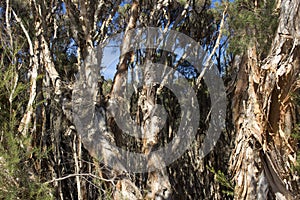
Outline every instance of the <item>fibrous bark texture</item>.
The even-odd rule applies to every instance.
[[[294,144],[294,139],[290,136],[296,124],[295,106],[292,100],[292,95],[296,92],[299,79],[299,60],[300,56],[299,33],[299,22],[300,18],[299,5],[296,1],[282,1],[278,28],[268,56],[262,63],[258,63],[255,40],[250,46],[247,51],[238,64],[238,73],[233,102],[233,115],[236,131],[235,147],[231,157],[231,169],[236,183],[235,192],[235,199],[295,199],[299,198],[298,181],[298,177],[294,174],[293,167],[295,163],[296,151]]]

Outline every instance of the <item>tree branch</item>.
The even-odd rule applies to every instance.
[[[47,184],[59,181],[62,181],[69,178],[83,176],[89,176],[96,179],[104,181],[113,183],[114,186],[114,181],[116,177],[114,177],[111,179],[106,179],[95,175],[90,173],[80,173],[78,174],[70,174],[66,176],[63,177],[50,180],[51,181],[44,182],[44,184]]]
[[[34,51],[32,41],[26,28],[21,20],[14,11],[12,8],[12,12],[17,21],[20,25],[27,39],[27,41],[29,45],[29,52],[31,57],[30,60],[30,66],[32,66],[31,81],[30,93],[29,100],[27,106],[27,110],[22,119],[18,129],[22,134],[22,135],[26,135],[30,121],[32,116],[33,110],[33,103],[35,99],[36,95],[36,83],[38,72],[37,73],[38,65],[36,64],[37,58],[37,57],[38,56],[34,55]]]
[[[227,12],[228,5],[229,4],[225,3],[225,8],[222,15],[222,19],[220,25],[218,39],[217,37],[216,43],[212,51],[209,56],[204,65],[204,69],[201,72],[197,79],[196,84],[197,88],[199,89],[201,85],[201,81],[206,71],[210,67],[209,63],[211,60],[216,51],[220,44],[220,42],[222,35],[225,20],[225,16]]]

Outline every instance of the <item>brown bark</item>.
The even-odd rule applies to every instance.
[[[129,20],[126,29],[124,33],[124,37],[122,43],[121,55],[117,69],[117,72],[114,78],[112,88],[110,94],[110,98],[109,103],[113,104],[117,101],[124,101],[124,92],[126,92],[126,88],[129,63],[133,56],[133,52],[124,52],[124,50],[128,48],[130,44],[132,38],[132,34],[131,30],[136,27],[136,25],[138,18],[139,9],[139,5],[138,1],[133,1],[131,6],[131,10]],[[140,199],[142,196],[140,192],[133,182],[129,178],[125,178],[117,181],[116,187],[114,193],[114,199],[118,200],[121,199]],[[123,143],[127,141],[122,135],[122,131],[115,122],[113,118],[109,118],[108,121],[110,127],[112,128],[115,139],[116,144],[120,147],[126,145]],[[118,110],[126,112],[127,109],[122,107],[118,105]],[[117,113],[121,115],[124,113]]]
[[[136,1],[134,1],[131,8],[131,13],[127,27],[124,34],[123,44],[123,49],[121,49],[121,56],[118,67],[117,68],[117,73],[114,79],[112,88],[111,92],[111,96],[113,97],[117,96],[121,96],[121,92],[123,92],[125,88],[126,80],[128,69],[128,63],[133,55],[133,52],[128,53],[126,52],[125,54],[124,49],[126,49],[130,44],[131,39],[132,37],[132,33],[128,31],[136,27],[138,16],[139,3]]]
[[[138,106],[141,110],[137,112],[137,116],[136,123],[141,127],[143,140],[141,150],[145,155],[149,155],[153,146],[158,143],[157,139],[159,130],[152,130],[157,127],[158,116],[153,116],[155,109],[155,96],[156,91],[152,84],[150,84],[152,78],[155,74],[155,70],[150,63],[144,63],[144,77],[148,77],[150,80],[145,80],[146,84],[143,85],[142,91],[138,92]],[[147,178],[146,188],[150,191],[146,195],[145,199],[154,199],[158,197],[166,199],[171,192],[171,187],[166,170],[158,170],[149,173],[149,175],[145,174],[140,176]],[[126,88],[129,64],[134,58],[134,52],[129,52],[121,56],[117,70],[117,73],[114,79],[112,89],[110,94],[111,102],[116,98],[122,101],[125,95],[122,94],[126,91]],[[132,32],[128,31],[136,27],[139,11],[139,5],[137,1],[134,1],[131,8],[131,13],[123,41],[121,52],[122,55],[125,48],[129,47],[132,36]],[[110,126],[113,127],[117,145],[124,145],[128,139],[122,136],[122,132],[112,119]],[[131,194],[130,189],[128,191],[124,190],[125,179],[119,182],[119,185],[123,185],[119,190],[117,186],[116,196],[122,195],[125,196]],[[151,59],[152,57],[151,52],[150,50],[146,58]],[[149,166],[154,167],[156,163],[149,163]],[[154,137],[146,139],[149,135],[155,135]],[[128,109],[119,107],[120,111]]]
[[[235,199],[268,199],[272,198],[281,199],[295,199],[299,198],[299,186],[295,179],[296,177],[291,167],[295,164],[296,146],[293,146],[293,140],[290,135],[295,124],[295,119],[293,114],[295,111],[292,100],[291,95],[296,89],[295,85],[297,81],[299,72],[299,59],[300,47],[298,42],[299,36],[299,24],[295,23],[300,20],[299,4],[294,1],[282,1],[280,19],[278,29],[275,36],[270,53],[262,65],[257,62],[256,49],[255,44],[250,47],[240,63],[238,78],[235,90],[235,95],[233,105],[233,112],[236,131],[235,148],[231,156],[231,168],[236,185],[235,190]]]
[[[120,1],[101,1],[65,0],[67,13],[61,15],[56,13],[52,6],[61,4],[61,1],[31,1],[35,21],[35,32],[29,34],[23,30],[28,40],[32,72],[28,108],[23,121],[28,126],[26,131],[30,128],[30,122],[35,120],[36,132],[34,136],[33,146],[41,145],[44,158],[35,157],[33,162],[37,162],[36,169],[43,181],[50,179],[46,184],[56,189],[55,198],[62,199],[107,199],[113,189],[115,199],[141,199],[145,198],[152,199],[220,199],[224,196],[221,192],[222,188],[207,166],[224,171],[223,164],[226,159],[223,153],[229,151],[218,143],[216,150],[204,159],[200,159],[199,151],[205,131],[205,125],[201,126],[197,138],[196,144],[177,162],[165,169],[143,174],[131,174],[127,176],[106,168],[92,157],[98,158],[97,151],[103,148],[102,143],[96,147],[95,141],[91,141],[90,145],[95,145],[94,151],[87,152],[82,145],[87,138],[79,136],[86,133],[79,132],[73,124],[70,102],[70,94],[75,87],[70,79],[61,74],[59,69],[64,66],[57,65],[58,54],[66,52],[56,52],[53,47],[61,45],[56,43],[56,39],[61,39],[60,33],[66,31],[67,39],[73,38],[78,49],[77,64],[74,68],[81,66],[80,72],[85,73],[79,78],[86,79],[99,73],[88,66],[82,67],[82,61],[90,62],[88,59],[94,59],[92,53],[95,43],[105,41],[109,36],[107,29],[112,26],[111,21],[115,19],[115,13],[119,11]],[[136,26],[138,21],[140,25],[164,26],[164,31],[172,28],[186,33],[193,32],[200,40],[206,32],[201,32],[199,28],[188,28],[193,23],[184,21],[191,16],[191,8],[195,1],[186,1],[183,5],[177,1],[168,1],[158,0],[154,6],[148,2],[138,1],[146,7],[140,7],[137,1],[133,3],[123,43],[126,49],[131,36],[128,31]],[[163,133],[163,139],[158,135],[160,126],[155,124],[159,121],[159,116],[154,115],[156,100],[156,88],[150,84],[145,84],[141,90],[137,91],[139,100],[138,104],[141,121],[136,121],[143,129],[144,136],[150,135],[155,137],[144,139],[140,152],[151,154],[152,148],[160,142],[166,143],[175,136],[178,111],[174,106],[177,102],[175,97],[168,92],[163,92],[164,97],[170,106],[169,113],[169,120],[166,125],[168,130]],[[91,103],[97,95],[101,96],[94,114],[88,110],[86,114],[98,117],[101,131],[108,136],[111,143],[134,146],[136,144],[126,138],[114,122],[106,122],[105,100],[101,92],[96,92],[95,79],[90,79],[88,84],[93,84]],[[111,100],[120,97],[125,90],[126,78],[128,74],[128,65],[133,56],[132,52],[124,55],[120,60],[111,95]],[[205,89],[199,98],[204,115],[201,124],[209,117],[209,99]],[[169,52],[163,52],[162,60],[168,65],[172,64]],[[155,69],[150,69],[146,62],[145,75],[151,78],[155,73]],[[150,17],[140,12],[141,8],[150,12]],[[148,59],[152,60],[153,52],[149,51]],[[198,12],[203,12],[207,8],[202,7]],[[69,41],[60,40],[65,44]],[[22,23],[15,17],[22,27]],[[122,29],[123,24],[118,24]],[[97,27],[101,21],[101,27]],[[20,130],[25,127],[21,125]],[[115,138],[111,137],[113,132]],[[203,3],[208,4],[209,0]],[[291,117],[287,116],[286,121]],[[37,78],[42,74],[42,78]],[[102,87],[101,82],[98,87]],[[92,124],[84,124],[88,126]]]

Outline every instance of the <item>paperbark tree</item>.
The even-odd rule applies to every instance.
[[[293,170],[296,157],[296,142],[291,136],[297,120],[293,95],[298,92],[299,81],[299,3],[286,0],[277,1],[278,6],[273,12],[280,13],[278,28],[273,38],[272,29],[267,31],[268,37],[261,37],[266,33],[260,27],[272,27],[268,24],[258,25],[252,17],[268,23],[268,1],[249,1],[235,0],[242,7],[239,16],[253,8],[253,14],[244,25],[238,39],[249,38],[241,47],[234,49],[228,47],[228,38],[222,35],[236,31],[225,21],[232,16],[227,10],[227,2],[216,8],[210,8],[210,0],[160,0],[148,1],[92,0],[88,1],[78,0],[38,0],[16,1],[7,0],[0,2],[1,64],[0,75],[4,80],[0,85],[1,96],[0,149],[4,156],[0,155],[0,166],[7,166],[9,159],[5,155],[15,155],[21,161],[12,172],[26,172],[22,179],[7,169],[1,173],[0,179],[13,181],[6,187],[0,186],[0,194],[8,194],[10,186],[18,188],[17,195],[20,199],[30,199],[26,187],[33,182],[43,182],[42,187],[54,189],[52,194],[49,189],[41,190],[57,199],[233,199],[232,195],[224,193],[233,187],[229,180],[228,166],[230,163],[236,186],[234,194],[236,199],[289,199],[298,198],[297,192],[299,181]],[[113,35],[123,32],[124,36],[122,40],[124,49],[131,45],[132,37],[130,30],[149,26],[160,27],[162,31],[175,30],[183,33],[191,37],[210,53],[209,59],[216,58],[220,72],[229,77],[238,71],[237,79],[231,82],[235,86],[232,93],[228,93],[228,101],[233,105],[228,110],[227,126],[214,149],[204,159],[200,159],[199,150],[207,133],[211,108],[210,95],[203,79],[205,71],[199,72],[179,55],[159,49],[141,49],[127,53],[119,58],[111,88],[105,88],[106,94],[102,94],[106,81],[98,69],[94,69],[88,63],[101,65],[102,51],[98,52],[100,56],[92,54]],[[167,144],[176,136],[181,114],[180,106],[177,97],[162,84],[149,84],[160,71],[167,71],[168,67],[173,69],[169,75],[174,83],[181,84],[177,76],[184,76],[194,89],[198,99],[201,115],[195,141],[187,151],[177,160],[166,168],[147,173],[129,173],[126,169],[118,171],[107,165],[106,161],[99,161],[99,152],[106,146],[93,140],[93,133],[103,134],[109,142],[127,151],[135,151],[149,156],[153,151]],[[134,138],[121,129],[107,108],[123,96],[126,91],[128,77],[144,79],[139,88],[135,87],[130,101],[129,112],[134,122],[141,128],[144,138]],[[75,122],[76,106],[82,99],[75,97],[78,91],[95,109],[79,110],[89,122],[84,121],[86,129],[81,130]],[[235,54],[246,46],[247,51],[243,54],[235,57],[235,66],[227,66],[232,60],[226,60],[226,52]],[[163,125],[164,117],[154,112],[161,109],[154,104],[164,105],[166,119]],[[12,119],[10,115],[20,119],[19,123],[9,121],[10,132],[6,133],[6,121]],[[124,117],[123,109],[118,103],[114,114]],[[17,86],[20,82],[28,86],[22,93]],[[92,130],[96,117],[99,122],[99,130]],[[87,92],[86,85],[91,86],[89,96],[84,96]],[[6,74],[12,69],[14,78]],[[235,132],[235,144],[230,141]],[[7,144],[16,136],[12,146]],[[150,37],[147,42],[151,44],[154,38]],[[234,148],[229,162],[232,144]],[[275,13],[272,23],[278,18]],[[18,100],[21,106],[15,106]],[[38,192],[32,198],[38,198]],[[259,15],[266,10],[266,15]],[[186,98],[185,103],[192,103]],[[95,149],[88,149],[92,144]],[[269,46],[271,38],[274,42]],[[231,127],[234,122],[235,130]]]
[[[298,179],[293,170],[295,163],[297,147],[294,140],[291,135],[296,124],[295,112],[296,112],[292,96],[298,90],[299,72],[299,57],[300,53],[299,38],[300,31],[299,26],[300,15],[299,8],[299,2],[283,0],[277,2],[280,6],[280,14],[278,28],[275,34],[269,54],[264,60],[260,61],[255,33],[247,50],[238,63],[238,73],[233,100],[233,118],[236,130],[235,148],[231,156],[231,169],[236,185],[234,195],[235,199],[295,199],[299,198],[299,184]],[[263,2],[255,1],[256,5]],[[258,30],[247,30],[250,32]]]

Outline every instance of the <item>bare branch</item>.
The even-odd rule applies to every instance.
[[[196,85],[198,88],[198,89],[200,88],[200,84],[203,77],[206,71],[210,67],[209,63],[211,60],[216,51],[220,44],[220,42],[222,35],[225,20],[225,16],[227,12],[228,5],[229,4],[225,3],[225,8],[222,15],[222,19],[220,25],[218,39],[217,37],[216,43],[212,51],[209,56],[204,65],[204,69],[201,72],[198,78],[197,77]]]
[[[95,175],[90,173],[80,173],[78,174],[70,174],[66,176],[63,177],[50,180],[51,181],[44,182],[44,184],[47,184],[55,182],[64,180],[70,178],[74,177],[87,176],[100,180],[113,183],[114,184],[115,177],[114,177],[111,179],[106,179]]]
[[[26,135],[31,119],[33,111],[33,105],[36,95],[36,82],[38,73],[37,71],[38,67],[37,60],[37,56],[35,55],[34,54],[33,44],[28,32],[20,18],[17,15],[12,8],[12,12],[17,21],[20,25],[27,39],[27,41],[29,45],[29,52],[31,57],[30,62],[30,66],[32,66],[31,79],[31,83],[29,100],[27,106],[27,110],[22,119],[20,125],[18,129],[22,134],[22,135]]]
[[[34,56],[34,53],[32,41],[27,30],[24,25],[20,18],[19,18],[13,9],[12,8],[12,12],[14,16],[15,17],[17,22],[19,23],[26,37],[27,41],[29,45],[29,50],[30,56]]]

